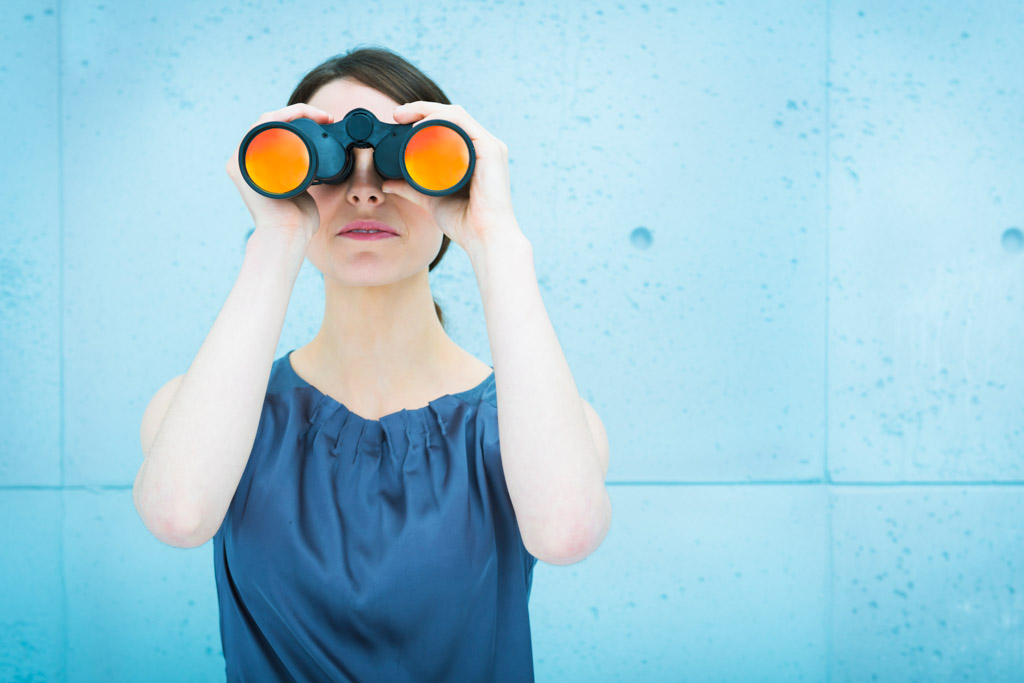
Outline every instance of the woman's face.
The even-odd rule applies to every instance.
[[[321,225],[307,248],[307,257],[324,275],[350,285],[375,285],[392,283],[412,276],[428,266],[438,254],[444,234],[428,211],[394,194],[384,194],[381,188],[384,178],[377,173],[373,163],[373,148],[352,148],[349,152],[353,157],[353,169],[342,183],[310,186],[307,191],[317,203]],[[351,80],[339,79],[322,86],[307,103],[330,113],[339,121],[351,110],[358,107],[367,109],[383,122],[394,123],[393,109],[400,104],[378,91]],[[357,240],[337,234],[349,223],[361,219],[380,221],[393,229],[398,236],[377,240]]]

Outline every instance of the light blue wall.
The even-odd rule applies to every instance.
[[[138,423],[153,392],[189,366],[236,279],[251,219],[223,165],[260,113],[281,107],[300,77],[323,59],[361,44],[389,46],[421,67],[509,148],[516,216],[533,246],[544,301],[580,390],[603,418],[611,446],[609,485],[615,520],[603,545],[581,564],[537,567],[530,606],[537,678],[542,681],[1024,680],[1024,124],[1024,2],[786,1],[638,3],[526,0],[520,2],[246,3],[7,0],[0,5],[0,307],[3,335],[0,353],[0,680],[224,680],[210,545],[186,551],[161,544],[141,525],[130,491],[141,460]],[[488,363],[491,358],[478,289],[466,254],[454,245],[430,279],[456,342]],[[277,356],[310,340],[323,316],[320,273],[307,261],[296,285]]]

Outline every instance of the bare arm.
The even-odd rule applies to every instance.
[[[607,438],[599,416],[581,397],[545,307],[536,276],[532,246],[515,222],[505,229],[506,236],[471,247],[469,254],[481,291],[494,366],[503,471],[525,548],[539,559],[549,564],[564,565],[579,562],[593,552],[606,537],[612,518],[611,501],[604,482],[608,458]]]
[[[161,541],[179,547],[195,547],[208,541],[218,530],[244,471],[254,443],[275,352],[294,285],[305,255],[306,241],[280,232],[258,229],[250,236],[239,275],[211,330],[185,374],[163,386],[151,402],[143,419],[141,439],[145,458],[133,485],[133,501],[146,527]]]

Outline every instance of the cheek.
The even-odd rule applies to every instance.
[[[437,243],[438,248],[443,237],[443,233],[434,221],[432,216],[427,210],[406,201],[400,206],[396,203],[397,211],[408,234],[408,239],[422,245]]]
[[[393,205],[395,210],[407,225],[418,225],[433,224],[433,216],[429,210],[403,198],[392,195],[387,195],[390,201],[393,196]]]
[[[424,253],[430,260],[436,255],[442,244],[444,235],[442,231],[431,222],[425,225],[421,225],[414,228],[417,231],[414,238],[416,250]]]

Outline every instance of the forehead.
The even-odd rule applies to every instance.
[[[313,95],[308,104],[331,113],[339,120],[352,109],[361,107],[370,111],[380,120],[387,123],[396,123],[393,117],[393,110],[399,103],[380,92],[363,84],[347,79],[337,79],[320,87]]]

